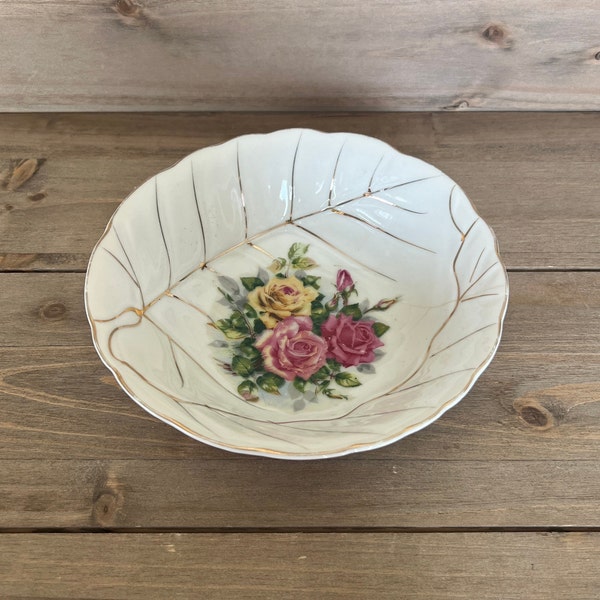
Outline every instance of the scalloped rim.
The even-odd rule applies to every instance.
[[[464,388],[440,407],[429,417],[405,428],[397,433],[377,441],[354,444],[326,453],[304,453],[300,454],[284,452],[261,448],[238,446],[217,441],[198,434],[179,422],[158,412],[151,408],[131,390],[118,370],[112,366],[98,345],[95,323],[90,313],[88,298],[88,282],[91,264],[102,241],[111,229],[113,221],[122,206],[135,192],[134,189],[119,205],[111,217],[102,235],[94,246],[89,258],[84,285],[84,301],[86,316],[92,332],[93,345],[102,362],[113,375],[125,393],[142,408],[151,415],[195,440],[220,449],[242,454],[292,460],[304,460],[333,458],[384,447],[423,429],[435,421],[464,398],[494,358],[501,340],[504,320],[508,306],[509,290],[509,282],[507,270],[500,257],[498,241],[494,231],[480,216],[470,199],[465,195],[466,200],[474,212],[489,229],[493,237],[495,254],[504,273],[505,287],[504,301],[498,319],[498,328],[495,344],[486,358],[475,370]],[[143,182],[146,183],[161,173],[165,173],[196,152],[222,145],[230,141],[256,135],[268,136],[279,131],[292,131],[299,128],[291,128],[262,134],[246,134],[198,150],[187,155],[167,168],[153,175]],[[325,134],[331,133],[304,128],[303,129]],[[335,132],[350,135],[365,135],[347,132]],[[396,152],[400,151],[379,139]]]

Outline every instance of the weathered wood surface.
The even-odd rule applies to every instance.
[[[0,37],[4,50],[0,68],[0,111],[62,110],[332,110],[589,109],[600,109],[600,42],[597,31],[600,9],[593,0],[530,2],[490,0],[467,3],[458,0],[425,4],[408,0],[335,1],[305,0],[281,2],[266,0],[244,3],[234,0],[180,0],[165,2],[158,0],[4,0],[0,4]]]
[[[119,202],[146,179],[199,147],[215,144],[244,133],[265,132],[288,127],[310,127],[326,131],[351,131],[379,137],[402,151],[431,162],[452,176],[466,191],[481,214],[498,234],[502,257],[509,268],[600,269],[600,213],[598,207],[600,135],[600,114],[473,114],[273,114],[237,113],[231,114],[1,115],[0,120],[0,179],[9,178],[0,187],[0,270],[85,270],[89,254]],[[16,190],[8,190],[12,168],[25,158],[45,159],[35,173]]]
[[[427,429],[387,448],[346,458],[313,462],[291,463],[231,454],[197,443],[146,414],[122,392],[92,350],[82,305],[83,274],[36,274],[0,274],[0,304],[10,311],[0,317],[0,406],[0,528],[107,528],[354,527],[594,527],[600,515],[596,499],[600,493],[600,446],[595,442],[600,434],[600,328],[593,326],[600,318],[600,277],[598,273],[511,273],[511,303],[500,352],[471,392],[459,405]]]
[[[294,598],[537,599],[598,598],[600,463],[600,214],[598,210],[600,114],[455,113],[451,114],[229,114],[1,115],[0,120],[0,370],[0,598],[86,598]],[[503,257],[510,270],[511,297],[503,341],[495,359],[462,403],[424,430],[384,449],[328,461],[289,462],[230,454],[196,442],[146,414],[122,392],[94,352],[83,308],[83,273],[92,247],[120,200],[143,180],[197,148],[243,134],[296,126],[379,136],[401,150],[436,164],[461,184],[498,235]],[[18,4],[34,21],[41,7],[59,6],[49,20],[81,10],[100,10],[90,2],[40,2]],[[138,10],[170,11],[184,3],[147,3]],[[17,2],[0,3],[0,17],[17,10]],[[155,29],[149,23],[138,30],[142,36]],[[116,15],[107,4],[102,19]],[[59,33],[42,38],[52,45]],[[571,533],[547,533],[559,527]]]
[[[545,534],[541,533],[363,534],[231,534],[181,534],[107,535],[71,534],[5,535],[0,550],[0,593],[4,600],[61,598],[131,600],[207,598],[212,599],[348,599],[375,598],[417,600],[502,600],[595,599],[600,585],[600,533]]]

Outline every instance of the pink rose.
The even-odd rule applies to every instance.
[[[294,380],[296,376],[306,380],[322,367],[326,361],[327,345],[323,339],[312,333],[312,318],[305,316],[288,317],[279,322],[273,329],[264,331],[256,341],[255,346],[262,353],[265,369],[280,376],[289,381]]]
[[[375,334],[373,330],[373,323],[369,321],[354,321],[349,315],[340,314],[336,316],[330,315],[321,327],[321,333],[328,345],[327,358],[335,359],[345,367],[355,366],[361,363],[371,363],[375,358],[374,350],[384,345]]]
[[[336,287],[338,292],[341,292],[351,287],[354,283],[353,279],[348,271],[344,269],[342,269],[337,272]]]

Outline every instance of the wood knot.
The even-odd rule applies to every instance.
[[[113,524],[117,514],[122,504],[122,499],[118,493],[109,489],[98,490],[93,500],[92,515],[93,523],[103,526],[108,526]]]
[[[12,211],[14,208],[13,204],[7,203],[3,206],[5,206],[6,211]]]
[[[599,51],[594,54],[594,59],[598,61],[600,61],[600,51]]]
[[[37,202],[42,200],[47,197],[47,193],[44,191],[40,191],[36,193],[31,193],[27,195],[28,199],[34,202]]]
[[[535,401],[521,398],[515,401],[513,406],[520,419],[529,426],[541,431],[545,431],[555,426],[555,417],[548,409]]]
[[[512,43],[505,28],[498,24],[491,23],[486,26],[481,33],[481,37],[487,42],[494,45],[508,50],[512,45]]]
[[[66,307],[63,303],[59,302],[50,302],[42,307],[40,310],[40,316],[46,320],[55,321],[63,319],[66,313]]]
[[[444,110],[449,110],[447,111],[456,110],[464,110],[469,108],[470,106],[469,102],[466,100],[459,100],[454,103],[450,105],[444,106],[441,108]]]
[[[121,15],[125,17],[132,18],[138,18],[142,16],[142,7],[137,3],[132,0],[116,0],[114,7],[115,11]]]

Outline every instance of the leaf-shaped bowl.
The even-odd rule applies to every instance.
[[[490,362],[498,345],[508,297],[508,282],[493,232],[477,214],[461,189],[439,170],[376,139],[349,133],[330,134],[293,128],[264,135],[248,135],[198,151],[141,185],[117,209],[91,256],[85,287],[86,309],[98,353],[128,395],[149,412],[199,441],[236,452],[292,459],[324,458],[381,447],[425,427],[459,401]]]

